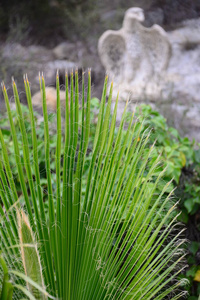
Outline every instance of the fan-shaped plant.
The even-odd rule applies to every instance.
[[[181,231],[176,235],[170,235],[176,224],[176,217],[171,217],[176,205],[167,210],[171,194],[165,199],[165,192],[169,185],[167,182],[161,194],[157,194],[157,186],[165,171],[157,175],[157,169],[160,163],[159,158],[151,162],[151,154],[154,146],[147,148],[149,132],[141,133],[141,126],[131,118],[124,136],[123,129],[126,121],[124,113],[116,134],[117,99],[112,117],[111,115],[112,83],[110,90],[108,101],[106,106],[107,76],[105,80],[94,140],[92,147],[92,158],[87,167],[88,173],[84,171],[87,164],[88,149],[90,145],[90,113],[91,79],[89,70],[88,74],[87,95],[85,93],[84,73],[82,77],[82,85],[81,98],[79,91],[78,72],[75,72],[75,84],[71,72],[69,89],[67,73],[66,80],[65,132],[62,139],[61,110],[59,92],[59,79],[57,75],[57,144],[55,156],[56,166],[56,182],[53,182],[50,163],[50,149],[48,119],[44,78],[39,78],[43,102],[44,127],[45,167],[48,185],[46,192],[41,188],[40,173],[38,162],[38,146],[37,133],[31,100],[31,94],[28,78],[25,77],[24,81],[32,129],[32,140],[28,141],[25,123],[15,82],[13,80],[13,89],[22,141],[23,149],[19,148],[15,125],[14,126],[6,88],[2,85],[14,144],[16,165],[22,192],[17,191],[10,166],[8,153],[1,130],[0,133],[1,155],[0,164],[0,196],[1,200],[0,211],[3,220],[0,227],[1,249],[8,264],[16,299],[22,299],[22,295],[31,299],[46,299],[51,298],[67,300],[77,299],[135,299],[165,299],[169,294],[172,299],[177,299],[183,295],[183,291],[174,292],[182,283],[176,279],[182,268],[180,262],[184,256],[180,247],[184,241],[180,239]],[[44,213],[44,193],[48,196],[48,214]],[[83,179],[87,176],[86,187],[83,187]]]

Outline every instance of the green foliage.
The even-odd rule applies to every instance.
[[[136,115],[144,124],[143,131],[147,128],[152,128],[152,133],[149,141],[149,145],[153,144],[156,138],[155,149],[152,155],[155,159],[159,154],[164,162],[163,167],[167,167],[167,170],[165,174],[165,180],[169,180],[174,177],[174,182],[172,182],[173,187],[176,187],[176,195],[181,201],[179,205],[182,211],[182,215],[179,219],[185,223],[188,223],[188,216],[195,214],[200,207],[200,189],[199,185],[200,177],[200,144],[196,144],[195,141],[191,141],[187,138],[182,138],[176,129],[167,126],[166,119],[157,112],[152,110],[151,106],[143,105],[137,108]],[[186,176],[182,178],[187,171],[191,173],[189,177]]]
[[[46,213],[48,208],[45,201],[47,197],[46,191],[47,187],[47,181],[45,160],[44,137],[44,121],[38,113],[34,110],[34,120],[36,128],[36,132],[38,143],[37,152],[38,150],[38,161],[40,176],[40,183],[44,193],[43,193],[45,209]],[[0,114],[0,126],[4,139],[7,149],[9,157],[9,161],[14,179],[17,191],[21,205],[23,205],[23,197],[21,191],[20,181],[19,180],[17,167],[14,154],[15,153],[13,140],[9,125],[9,119],[7,114],[3,113],[4,114]],[[86,162],[84,166],[83,173],[83,191],[86,187],[86,181],[90,163],[92,156],[91,148],[95,133],[97,117],[100,104],[98,98],[91,98],[91,126],[90,131],[88,151],[87,155],[85,159]],[[55,124],[56,120],[56,114],[51,112],[48,116],[48,119],[50,131],[49,139],[50,147],[50,162],[52,181],[53,190],[55,191],[56,187],[55,183],[56,181],[56,163],[54,158],[56,150],[56,128]],[[26,130],[29,147],[30,159],[33,163],[33,148],[32,139],[31,122],[28,107],[25,105],[21,104],[21,109],[23,114]],[[18,116],[15,106],[11,111],[13,122],[15,126],[20,152],[20,156],[21,164],[24,165],[25,163],[22,149],[23,143],[22,138],[20,133]],[[64,150],[62,147],[61,152],[61,159],[63,159],[64,154]],[[32,172],[34,172],[34,167],[32,162],[31,165]],[[79,121],[81,118],[81,111],[79,111]],[[62,142],[64,142],[64,135],[62,135]],[[0,152],[2,151],[2,147],[0,143]],[[61,170],[62,172],[62,165]]]
[[[39,254],[33,233],[31,229],[29,221],[27,217],[23,211],[19,212],[18,210],[17,213],[18,223],[19,233],[20,247],[23,264],[25,273],[28,277],[34,281],[39,285],[44,287],[42,271]],[[45,299],[42,293],[38,292],[38,290],[33,287],[29,284],[27,283],[28,288],[36,299]]]
[[[12,134],[9,127],[9,122],[8,115],[3,115],[0,119],[0,126],[2,133],[4,137],[4,141],[8,149],[9,161],[17,190],[18,196],[22,196],[20,182],[19,180],[17,165],[16,165],[14,153],[15,153],[14,147],[14,143],[12,138]],[[36,111],[34,111],[34,119],[36,128],[36,132],[38,141],[38,162],[40,173],[41,181],[41,185],[44,190],[46,189],[47,185],[46,171],[45,162],[44,139],[44,120],[40,121],[41,119]],[[32,171],[34,170],[33,161],[33,146],[32,141],[31,122],[28,108],[24,105],[21,105],[21,109],[23,114],[25,127],[26,129],[28,142],[29,144],[31,165]],[[52,131],[50,137],[50,146],[51,168],[53,173],[52,176],[54,176],[56,166],[54,158],[56,146],[56,137],[54,124],[55,120],[55,114],[49,114],[48,118]],[[11,110],[12,119],[16,129],[16,133],[20,151],[20,156],[21,164],[24,166],[25,163],[22,149],[23,141],[20,133],[18,115],[16,109]],[[23,198],[20,198],[21,203],[23,203]],[[0,144],[0,151],[2,148]]]
[[[161,156],[163,163],[157,171],[158,174],[166,167],[168,166],[162,181],[158,182],[158,192],[162,190],[164,183],[174,177],[174,182],[171,182],[169,187],[167,188],[166,193],[176,187],[177,200],[180,199],[179,205],[181,212],[179,220],[187,224],[189,219],[193,215],[199,210],[200,206],[199,179],[200,181],[200,151],[195,143],[186,138],[181,138],[176,129],[168,127],[165,119],[157,112],[153,111],[150,106],[144,105],[137,108],[136,115],[143,124],[142,133],[148,128],[153,129],[148,142],[149,146],[153,144],[156,138],[155,148],[151,155],[152,159],[156,159],[159,154]],[[45,166],[45,153],[43,145],[44,137],[44,122],[39,122],[39,115],[34,110],[35,122],[37,128],[38,148],[38,159],[41,181],[41,185],[43,189],[44,204],[46,213],[48,209],[46,201],[47,195],[45,192],[47,187],[47,180]],[[91,126],[88,151],[85,161],[85,165],[83,170],[82,187],[82,193],[85,194],[86,188],[87,176],[89,171],[89,167],[92,157],[92,153],[91,149],[94,138],[96,126],[96,120],[100,106],[100,102],[96,97],[91,100]],[[21,189],[17,174],[17,169],[14,157],[14,150],[12,137],[7,116],[1,116],[0,123],[9,154],[9,158],[19,196]],[[192,241],[189,247],[189,254],[187,258],[190,268],[186,273],[186,277],[189,279],[191,287],[195,275],[198,269],[197,263],[195,260],[195,256],[200,246],[198,242]],[[54,158],[56,146],[56,135],[54,126],[56,115],[51,113],[48,118],[52,132],[50,136],[50,149],[52,178],[55,183],[56,164]],[[30,156],[33,157],[32,151],[31,126],[28,109],[26,106],[21,105],[25,122],[26,129],[30,147]],[[17,117],[17,112],[13,109],[12,116],[17,129],[18,120]],[[20,133],[18,130],[18,142],[21,150],[22,148],[22,141],[20,138]],[[22,164],[24,164],[23,155],[21,155]],[[131,117],[127,112],[127,120]],[[125,136],[126,129],[122,132]],[[184,173],[189,173],[189,176],[184,175]],[[189,292],[193,293],[190,286]],[[56,187],[54,183],[53,187],[54,191]],[[24,200],[20,198],[22,205]],[[61,156],[63,156],[63,152],[61,149]],[[197,224],[197,225],[200,230],[200,224]],[[193,250],[195,246],[196,251]],[[81,112],[79,120],[81,117]]]
[[[57,107],[55,140],[50,133],[46,102],[44,77],[40,78],[41,89],[43,96],[43,114],[44,118],[42,139],[42,144],[32,106],[30,89],[28,79],[25,77],[25,87],[29,111],[29,122],[20,103],[16,85],[13,80],[13,90],[16,106],[17,116],[16,121],[11,111],[5,86],[2,86],[8,114],[11,136],[0,133],[1,152],[0,169],[0,195],[2,203],[0,212],[4,221],[0,226],[1,246],[9,266],[13,282],[17,276],[22,283],[13,285],[31,299],[34,299],[30,291],[26,289],[26,284],[32,286],[49,298],[72,299],[165,299],[169,297],[176,300],[186,293],[178,289],[184,281],[176,279],[185,266],[180,263],[183,259],[181,232],[174,235],[177,217],[174,213],[175,206],[169,207],[170,199],[172,194],[169,190],[170,184],[163,181],[165,170],[159,156],[155,157],[155,146],[150,146],[149,131],[144,129],[145,123],[133,122],[133,115],[127,120],[125,110],[120,124],[116,131],[117,99],[113,115],[111,115],[112,85],[106,106],[107,76],[105,82],[98,117],[91,127],[91,80],[89,71],[87,93],[85,93],[84,76],[81,97],[78,88],[78,72],[76,72],[74,84],[72,73],[70,90],[68,86],[68,78],[66,74],[66,90],[65,133],[62,135],[62,123],[59,90],[59,79],[57,75]],[[34,255],[35,260],[41,261],[45,289],[38,284],[38,275],[28,277],[24,274],[21,260],[12,257],[23,258],[23,251],[28,245],[22,243],[19,233],[19,226],[16,216],[16,211],[21,211],[22,206],[26,214],[28,228],[33,232],[34,240],[31,244],[37,245],[39,255]],[[41,160],[39,150],[43,151],[43,166],[45,173],[40,167]],[[9,152],[8,142],[12,143],[14,153]],[[47,180],[45,190],[41,183],[43,179]],[[98,101],[93,99],[93,105],[98,107]],[[12,172],[14,164],[16,169]]]
[[[165,175],[167,180],[168,179],[174,178],[174,185],[178,185],[181,172],[182,168],[190,165],[193,161],[195,153],[194,146],[194,142],[190,142],[189,138],[181,138],[178,132],[175,128],[169,128],[164,117],[157,112],[152,110],[151,106],[145,105],[141,105],[137,110],[136,114],[141,122],[144,120],[144,130],[148,127],[152,129],[152,132],[149,143],[152,144],[156,140],[155,148],[155,152],[153,154],[155,157],[159,155],[163,158],[164,163],[164,167],[167,167],[167,171]]]
[[[164,180],[168,180],[174,178],[170,188],[176,188],[175,192],[177,200],[181,200],[178,205],[181,214],[178,219],[188,227],[187,231],[192,232],[194,231],[194,227],[190,227],[193,219],[197,234],[192,235],[187,234],[187,238],[190,240],[190,244],[185,247],[189,252],[187,256],[187,259],[189,266],[184,276],[189,280],[188,291],[191,296],[191,299],[197,300],[200,293],[200,282],[193,282],[196,273],[199,269],[198,251],[200,250],[200,243],[197,237],[200,233],[200,220],[198,212],[200,211],[200,144],[195,143],[195,141],[191,141],[187,138],[182,138],[176,129],[168,127],[166,120],[164,117],[147,105],[142,105],[136,109],[136,115],[144,125],[143,130],[150,128],[153,130],[149,140],[149,145],[152,145],[156,138],[155,149],[151,156],[155,159],[159,154],[164,162],[163,167],[167,167],[167,170],[164,176]],[[160,182],[161,186],[157,189],[162,188],[162,182]]]
[[[13,291],[13,286],[10,281],[9,283],[9,278],[8,269],[6,263],[1,254],[0,255],[0,276],[2,276],[2,278],[0,280],[0,299],[3,300],[10,300],[12,299]]]

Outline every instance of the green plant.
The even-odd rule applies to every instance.
[[[160,172],[160,156],[153,160],[154,144],[149,148],[149,130],[142,131],[144,124],[133,122],[133,114],[125,133],[123,129],[126,118],[126,108],[116,133],[117,98],[113,116],[111,117],[112,84],[110,90],[107,106],[106,104],[107,82],[106,76],[94,138],[90,139],[91,83],[90,72],[88,74],[88,84],[86,102],[84,76],[82,88],[82,99],[79,99],[78,80],[78,72],[75,72],[75,85],[71,73],[70,99],[68,99],[68,78],[66,74],[66,101],[64,142],[62,138],[61,113],[59,90],[59,79],[57,75],[57,123],[56,146],[54,155],[56,170],[54,177],[51,166],[49,127],[45,93],[45,84],[43,76],[40,81],[43,98],[45,167],[47,182],[47,194],[45,199],[41,185],[41,171],[39,167],[38,141],[28,79],[25,77],[25,87],[31,122],[31,142],[26,130],[26,119],[23,115],[15,82],[13,80],[13,89],[19,123],[14,125],[6,89],[3,84],[3,92],[7,108],[14,149],[15,162],[18,174],[18,179],[21,189],[19,200],[15,179],[10,166],[8,153],[2,132],[0,130],[0,141],[2,150],[0,164],[0,195],[3,205],[0,210],[3,220],[0,228],[2,249],[13,281],[20,280],[15,286],[31,299],[40,299],[41,292],[46,298],[77,299],[163,299],[170,295],[171,299],[179,299],[185,292],[178,289],[183,281],[177,281],[177,277],[184,266],[179,264],[183,259],[181,233],[171,236],[176,224],[177,216],[172,215],[176,205],[168,208],[172,191],[165,197],[171,183],[166,183],[158,194],[157,189],[165,173],[165,168]],[[91,159],[87,160],[89,145],[93,143],[90,151]],[[87,175],[84,190],[82,180]],[[34,256],[34,268],[30,264]],[[44,279],[45,292],[41,284]],[[21,141],[17,133],[21,133]],[[25,283],[29,290],[24,287]],[[45,210],[47,204],[47,214]],[[33,250],[29,251],[30,246]]]
[[[44,282],[42,272],[42,268],[41,266],[39,253],[37,247],[37,246],[34,235],[31,229],[29,221],[27,217],[23,211],[19,212],[17,210],[18,228],[19,232],[20,248],[23,264],[24,269],[26,276],[27,276],[33,280],[38,284],[44,288]],[[37,296],[38,299],[44,299],[44,298],[41,292],[37,291],[32,285],[27,282],[27,286],[34,296]]]
[[[0,299],[3,300],[11,300],[13,295],[13,285],[9,282],[9,278],[8,269],[6,263],[3,258],[1,254],[0,256],[0,265],[2,269],[2,272],[0,268],[0,274],[2,277],[2,279],[0,281]]]
[[[200,293],[199,259],[200,243],[200,220],[199,216],[200,208],[200,144],[191,141],[187,138],[181,137],[177,130],[168,126],[165,118],[156,111],[155,111],[148,105],[142,105],[136,108],[136,116],[143,124],[142,132],[149,128],[153,129],[148,143],[150,147],[155,141],[155,147],[151,157],[155,160],[158,155],[160,155],[163,161],[163,167],[167,167],[164,177],[164,181],[167,181],[173,178],[169,192],[171,188],[175,188],[175,195],[178,201],[179,199],[178,209],[181,213],[178,220],[186,224],[187,228],[186,233],[186,238],[191,242],[186,246],[187,252],[188,250],[187,261],[189,266],[181,276],[188,278],[189,282],[187,288],[190,295],[188,299],[197,300]],[[158,186],[158,193],[162,186],[162,181]],[[131,118],[129,112],[127,117]]]
[[[45,211],[47,213],[48,208],[45,201],[46,197],[47,181],[45,161],[44,136],[44,121],[41,117],[37,112],[38,111],[33,111],[36,130],[36,134],[38,143],[38,163],[40,175],[40,182],[43,192]],[[12,171],[18,196],[20,197],[22,194],[18,173],[17,166],[15,160],[15,153],[13,140],[9,125],[9,120],[8,115],[4,113],[0,113],[0,126],[8,153],[10,166]],[[90,107],[91,105],[91,111],[90,115],[91,121],[89,141],[88,152],[86,158],[85,157],[86,162],[84,166],[83,175],[83,182],[82,191],[85,190],[88,171],[90,162],[92,158],[92,154],[91,150],[94,139],[95,134],[97,117],[99,109],[99,99],[92,97]],[[48,116],[49,127],[50,133],[49,137],[50,151],[50,162],[52,177],[52,182],[55,183],[56,164],[54,159],[56,148],[56,114],[51,112]],[[28,106],[21,104],[21,108],[23,115],[29,146],[29,150],[31,161],[33,163],[33,153],[32,136],[31,123],[29,111]],[[25,163],[22,150],[23,144],[22,138],[20,133],[18,115],[16,110],[16,106],[12,104],[11,111],[13,122],[15,126],[16,132],[19,148],[21,152],[21,162],[23,166]],[[61,152],[61,159],[63,159],[64,154],[64,150],[62,147]],[[64,142],[64,130],[62,130],[62,142]],[[35,165],[31,164],[31,169],[34,173],[34,166]],[[24,203],[22,197],[20,199],[21,206]],[[81,119],[81,111],[79,111],[79,119]],[[53,191],[55,191],[56,187],[53,183]],[[1,143],[0,145],[0,153],[2,150]],[[63,167],[61,164],[61,172]]]
[[[18,196],[21,196],[22,192],[19,179],[17,166],[15,160],[15,153],[14,144],[11,131],[10,131],[8,114],[7,116],[5,113],[0,116],[0,125],[4,140],[5,144],[7,148],[9,158],[9,162],[14,180]],[[34,111],[34,119],[36,130],[36,134],[38,142],[37,146],[38,156],[38,163],[40,175],[41,181],[40,179],[41,186],[44,192],[44,199],[45,197],[45,190],[47,186],[47,181],[45,163],[44,135],[44,122],[36,111]],[[55,180],[56,165],[54,157],[55,153],[56,145],[55,120],[56,115],[51,113],[48,116],[49,127],[51,128],[50,133],[49,141],[50,145],[50,156],[51,164],[52,176]],[[23,114],[29,147],[30,158],[31,162],[31,169],[34,173],[33,154],[32,133],[30,115],[27,106],[21,104],[21,109]],[[18,116],[15,105],[11,110],[12,118],[15,127],[19,148],[20,150],[21,162],[23,166],[25,163],[22,149],[23,145],[23,141],[20,132]],[[2,148],[0,144],[0,151],[2,151]],[[20,200],[22,205],[23,199]],[[63,148],[62,150],[62,156],[63,154]]]

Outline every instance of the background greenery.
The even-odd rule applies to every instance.
[[[166,179],[175,178],[172,184],[176,187],[175,192],[178,201],[180,199],[179,208],[182,212],[179,218],[181,222],[185,223],[187,229],[185,235],[189,242],[186,248],[188,251],[187,259],[189,267],[184,275],[188,278],[190,283],[188,286],[188,290],[190,294],[189,300],[197,300],[200,293],[200,278],[198,270],[200,269],[199,265],[200,263],[200,220],[199,216],[200,210],[200,144],[195,143],[195,140],[191,141],[187,138],[182,138],[176,129],[167,126],[166,119],[157,112],[152,110],[150,106],[143,106],[138,108],[137,112],[140,119],[145,119],[145,127],[153,128],[153,132],[151,136],[152,140],[157,139],[155,150],[155,156],[161,153],[166,165],[168,165]]]

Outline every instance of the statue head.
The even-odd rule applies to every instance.
[[[131,8],[126,11],[123,23],[123,27],[127,30],[130,31],[134,30],[134,26],[137,22],[139,23],[144,21],[145,19],[145,18],[144,14],[143,9],[136,7],[132,7],[134,8]]]

